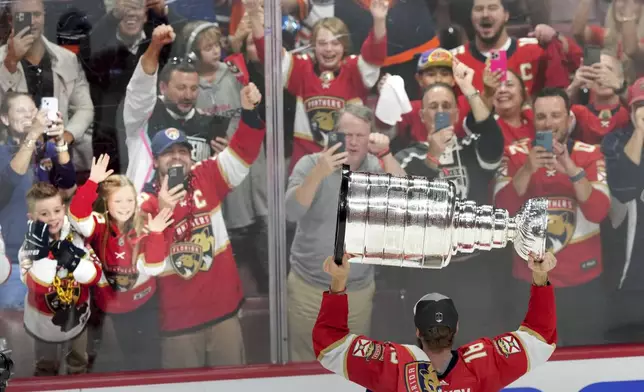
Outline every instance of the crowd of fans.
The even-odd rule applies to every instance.
[[[8,28],[0,53],[0,332],[13,345],[18,374],[23,376],[234,365],[268,361],[268,267],[267,184],[273,176],[266,164],[264,109],[264,0],[192,0],[188,2],[155,0],[15,0],[2,3]],[[288,332],[291,361],[315,361],[311,333],[328,280],[321,263],[333,250],[341,165],[349,165],[351,170],[452,180],[460,198],[504,208],[513,214],[531,197],[549,198],[548,248],[560,261],[550,278],[557,291],[559,346],[644,342],[644,261],[640,258],[644,201],[644,170],[639,170],[644,140],[644,12],[640,0],[575,0],[559,4],[526,0],[402,1],[370,0],[282,0],[284,49],[280,71],[284,82],[284,130],[287,163],[286,218],[288,225]],[[416,300],[431,291],[448,293],[462,311],[458,343],[516,328],[521,319],[531,277],[524,261],[509,249],[454,257],[447,269],[426,271],[353,265],[348,281],[351,332],[411,343],[406,327]],[[491,56],[505,54],[507,70],[492,67]],[[57,103],[54,112],[42,103]]]

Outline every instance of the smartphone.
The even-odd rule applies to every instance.
[[[595,64],[600,62],[601,52],[601,48],[597,46],[589,45],[584,46],[583,61],[583,65],[587,66],[591,66]]]
[[[443,129],[447,128],[451,126],[451,117],[449,113],[445,112],[438,112],[435,116],[435,131],[437,132]]]
[[[553,133],[550,129],[545,131],[537,131],[536,136],[533,142],[533,146],[539,146],[543,147],[546,151],[551,152],[553,151]]]
[[[58,103],[58,99],[54,97],[43,97],[41,101],[41,110],[47,110],[47,119],[50,121],[56,121],[58,118],[58,114],[59,108]]]
[[[184,184],[185,180],[185,176],[183,166],[173,166],[168,169],[168,191],[179,185]]]
[[[507,78],[507,70],[508,66],[507,61],[507,54],[505,50],[495,50],[490,53],[490,69],[493,73],[499,70],[502,71],[502,76],[501,81],[505,81]]]
[[[32,12],[16,12],[13,16],[12,22],[13,26],[14,34],[19,34],[24,28],[29,27],[26,34],[28,34],[31,32],[32,20]]]
[[[342,146],[338,148],[335,153],[338,154],[338,153],[342,153],[346,151],[346,135],[342,132],[337,131],[333,131],[328,133],[328,142],[327,147],[330,148],[338,143],[342,143]]]

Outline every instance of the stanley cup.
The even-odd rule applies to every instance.
[[[488,250],[506,247],[508,241],[512,241],[516,252],[526,261],[530,252],[541,257],[545,252],[547,225],[547,199],[529,199],[514,217],[510,217],[507,211],[486,205],[479,206],[473,201],[460,200],[456,195],[456,189],[453,183],[442,180],[431,181],[422,177],[397,177],[386,174],[373,174],[353,172],[345,165],[342,170],[342,181],[339,200],[335,242],[335,261],[340,265],[344,252],[352,255],[351,262],[356,263],[421,268],[440,269],[446,267],[456,253],[471,253],[477,250]]]

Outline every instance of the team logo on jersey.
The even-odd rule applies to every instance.
[[[190,222],[186,219],[174,230],[181,238],[185,238],[184,242],[180,242],[171,246],[170,254],[173,268],[175,272],[187,280],[191,279],[200,271],[208,271],[212,265],[214,250],[214,237],[212,233],[211,222],[208,212],[203,214],[195,215]]]
[[[548,252],[556,253],[563,249],[569,242],[572,238],[576,227],[576,216],[577,204],[572,198],[554,197],[548,199],[548,225],[546,247]]]
[[[333,131],[335,127],[335,113],[343,108],[345,104],[345,101],[336,97],[319,96],[308,99],[304,101],[304,107],[309,119],[313,138],[317,141],[321,141],[323,139],[320,135]]]
[[[599,119],[602,127],[607,129],[610,125],[611,120],[613,115],[612,111],[608,109],[603,109],[605,110],[601,110],[598,116]]]
[[[50,172],[53,168],[53,164],[52,159],[47,157],[40,160],[39,165],[40,169],[45,170],[43,171]]]
[[[63,310],[67,307],[61,300],[58,295],[57,291],[52,286],[47,294],[45,294],[45,301],[48,308],[53,314],[61,310]],[[67,279],[61,279],[61,287],[65,292],[69,286],[73,286],[72,291],[72,304],[76,304],[80,298],[81,292],[80,285],[75,280]]]
[[[522,352],[521,347],[516,337],[512,335],[507,335],[499,338],[494,341],[495,346],[498,353],[506,357],[507,358],[511,355],[516,354]]]
[[[436,373],[431,362],[426,362],[413,362],[405,365],[405,378],[407,390],[409,392],[440,392],[439,381]]]
[[[181,242],[172,245],[170,249],[170,256],[175,272],[183,278],[188,280],[195,276],[201,268],[203,261],[202,253],[200,246],[191,242]]]
[[[103,270],[107,281],[114,291],[119,292],[123,292],[128,291],[132,289],[136,283],[138,279],[138,272],[128,273],[121,273],[114,271]]]

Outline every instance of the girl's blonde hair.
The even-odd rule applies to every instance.
[[[329,30],[338,40],[343,45],[345,57],[351,53],[351,44],[349,30],[346,24],[340,19],[336,17],[328,17],[320,20],[313,27],[311,34],[311,46],[314,47],[316,43],[319,32],[322,28]]]
[[[108,228],[101,239],[101,247],[98,255],[100,260],[104,260],[108,241],[111,234],[111,220],[107,205],[109,197],[119,190],[125,187],[129,187],[133,192],[135,199],[135,211],[133,215],[125,224],[122,234],[127,237],[133,229],[137,237],[141,235],[143,230],[143,220],[139,208],[137,193],[136,188],[129,178],[123,175],[119,175],[115,174],[110,176],[99,184],[99,190],[98,188],[99,197],[96,201],[94,207],[94,211],[102,214],[105,220],[106,227]],[[133,257],[132,262],[134,266],[138,256],[139,246],[138,240],[132,253]]]

